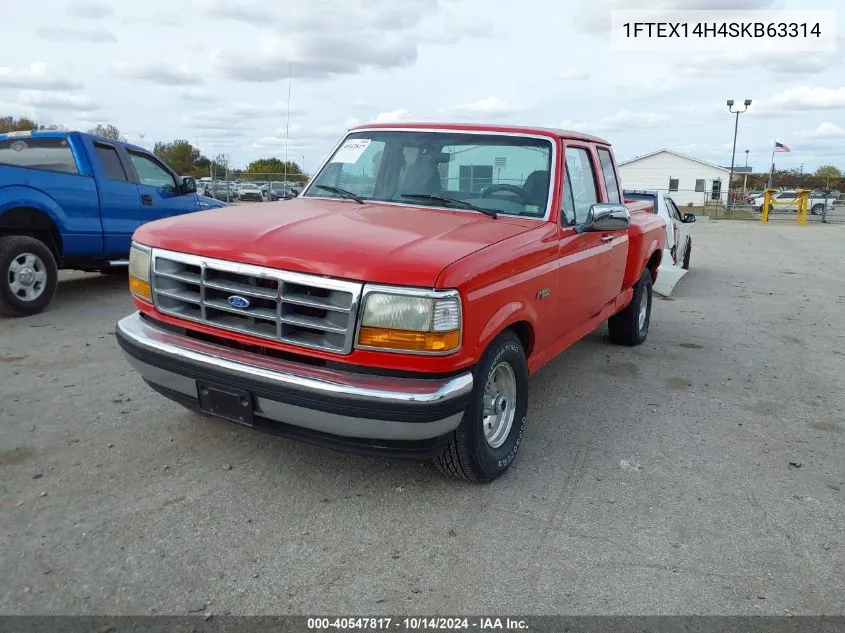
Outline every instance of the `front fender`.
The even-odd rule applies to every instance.
[[[68,227],[67,217],[61,206],[51,197],[41,190],[23,185],[12,185],[0,188],[0,217],[9,210],[19,208],[30,208],[41,212],[50,218],[57,227],[60,233],[66,232]]]
[[[485,350],[496,336],[507,328],[519,322],[528,322],[532,332],[536,332],[539,320],[539,316],[532,305],[519,300],[515,300],[502,305],[487,321],[481,329],[474,355],[477,362]],[[525,349],[526,355],[529,355],[530,349]]]

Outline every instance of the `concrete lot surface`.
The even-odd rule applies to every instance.
[[[845,508],[845,309],[844,226],[795,226],[718,221],[693,225],[692,269],[669,300],[655,300],[650,339],[638,349],[614,347],[602,327],[532,378],[528,430],[519,459],[507,476],[486,487],[444,480],[429,464],[346,456],[193,415],[152,392],[126,364],[114,340],[113,325],[132,308],[122,278],[68,274],[48,312],[0,323],[0,613],[203,613],[470,614],[645,614],[844,614]]]

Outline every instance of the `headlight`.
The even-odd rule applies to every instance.
[[[133,242],[130,250],[128,272],[130,290],[133,295],[139,298],[151,302],[150,275],[151,250],[147,247]]]
[[[443,291],[411,290],[399,288],[365,287],[362,319],[357,341],[358,347],[365,348],[422,353],[448,353],[458,349],[461,342],[462,319],[460,297],[456,291]]]

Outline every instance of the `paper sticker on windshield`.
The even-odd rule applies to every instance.
[[[529,212],[535,213],[539,211],[540,210],[539,206],[533,205],[525,205],[525,210]]]
[[[331,160],[332,163],[356,163],[371,142],[371,139],[350,139],[344,143]]]

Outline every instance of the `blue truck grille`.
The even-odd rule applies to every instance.
[[[362,288],[362,284],[161,250],[153,249],[152,287],[154,304],[160,312],[176,317],[291,345],[345,354],[350,353],[354,342],[355,321]]]

